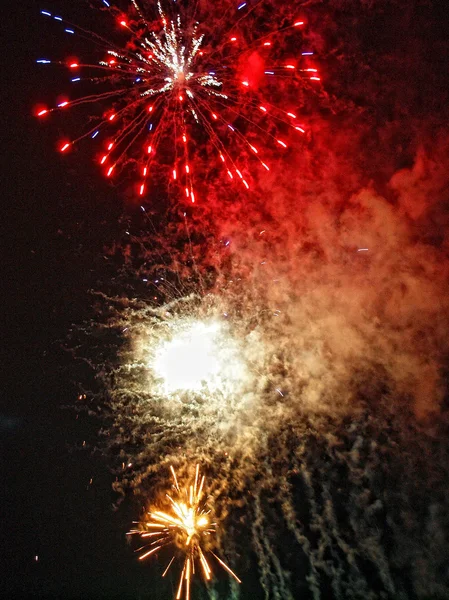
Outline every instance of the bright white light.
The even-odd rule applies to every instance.
[[[189,321],[170,340],[164,341],[156,351],[154,362],[152,366],[157,377],[162,379],[166,393],[185,391],[199,392],[205,389],[211,392],[218,391],[226,392],[245,372],[244,366],[239,358],[237,348],[232,339],[227,334],[223,325],[217,322]]]

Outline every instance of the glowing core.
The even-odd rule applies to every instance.
[[[153,366],[154,371],[157,377],[163,379],[166,394],[181,391],[187,391],[198,392],[205,388],[211,391],[219,390],[224,391],[232,381],[241,376],[244,370],[232,339],[228,338],[221,324],[217,322],[205,322],[195,321],[189,323],[171,339],[163,342],[157,351]]]

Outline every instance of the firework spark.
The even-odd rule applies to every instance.
[[[259,144],[266,148],[288,148],[283,138],[291,130],[304,134],[304,127],[297,115],[298,99],[281,108],[275,104],[286,77],[294,89],[320,80],[308,47],[301,48],[304,20],[292,19],[275,30],[268,32],[266,23],[258,28],[254,19],[263,2],[237,4],[235,11],[212,10],[195,3],[196,9],[166,2],[142,6],[132,0],[127,15],[103,0],[104,11],[122,31],[116,43],[69,23],[45,10],[41,14],[62,24],[66,33],[88,37],[103,54],[92,64],[72,59],[67,61],[37,60],[42,64],[56,63],[67,67],[71,73],[71,83],[84,91],[79,93],[74,88],[72,99],[62,98],[54,108],[41,107],[36,111],[38,117],[86,104],[101,109],[103,113],[89,119],[90,126],[78,137],[60,142],[59,150],[64,153],[86,138],[102,140],[103,150],[97,159],[108,178],[132,163],[138,173],[136,188],[140,196],[146,196],[151,180],[159,179],[158,172],[164,171],[173,186],[181,190],[187,201],[195,203],[194,172],[203,179],[205,170],[221,173],[225,179],[237,181],[248,190],[253,165],[258,163],[264,170],[270,170]],[[96,86],[95,93],[84,95],[88,83]],[[286,59],[284,46],[290,50],[296,57]]]
[[[210,549],[211,543],[210,538],[216,533],[216,523],[211,522],[211,510],[208,508],[204,490],[205,476],[200,474],[199,465],[196,465],[194,481],[180,488],[174,467],[170,467],[173,480],[174,497],[166,494],[170,507],[165,511],[156,510],[148,513],[150,519],[142,524],[142,529],[131,530],[127,535],[138,535],[141,539],[150,541],[136,551],[140,553],[139,560],[144,560],[167,546],[175,547],[175,551],[163,573],[163,578],[167,574],[176,557],[176,549],[181,550],[184,556],[182,569],[179,580],[176,596],[176,600],[189,600],[192,580],[199,567],[205,581],[210,581],[212,577],[212,569],[206,555],[211,554],[221,566],[227,572],[240,584],[241,581],[225,562],[221,559]]]

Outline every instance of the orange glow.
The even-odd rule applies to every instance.
[[[197,464],[194,479],[185,485],[179,486],[174,469],[170,467],[173,479],[173,496],[167,493],[165,496],[169,503],[167,510],[156,510],[148,512],[149,520],[141,523],[139,528],[133,529],[126,535],[137,535],[143,540],[150,538],[149,543],[145,541],[143,546],[135,552],[142,552],[138,560],[143,560],[157,553],[160,549],[170,546],[175,548],[173,555],[163,572],[162,577],[166,576],[179,553],[176,548],[182,549],[183,553],[182,564],[176,589],[176,600],[190,600],[192,582],[197,572],[202,574],[205,581],[210,581],[212,576],[212,569],[205,554],[211,554],[220,566],[240,584],[240,579],[220,557],[210,549],[210,541],[207,550],[202,545],[216,533],[216,524],[211,521],[210,510],[206,503],[210,497],[204,492],[205,476],[200,474]],[[192,202],[196,201],[192,192]]]

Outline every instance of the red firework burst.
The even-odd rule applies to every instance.
[[[285,93],[285,83],[291,84],[293,91],[307,82],[320,81],[317,70],[310,62],[311,51],[303,46],[303,19],[282,19],[279,27],[271,29],[273,3],[257,0],[237,4],[226,2],[211,5],[203,0],[177,2],[168,0],[142,4],[131,0],[126,13],[106,0],[102,0],[102,13],[118,31],[115,43],[71,23],[47,11],[41,11],[43,15],[62,24],[66,33],[89,38],[101,54],[97,60],[86,63],[75,60],[62,61],[38,60],[41,64],[54,63],[66,66],[72,73],[71,82],[84,92],[87,84],[97,87],[96,92],[85,95],[74,90],[72,99],[63,99],[53,108],[40,108],[36,115],[43,117],[53,112],[88,104],[101,113],[88,119],[90,124],[78,137],[60,142],[59,151],[66,152],[86,138],[102,140],[103,150],[98,160],[108,178],[114,176],[126,166],[132,165],[137,175],[136,189],[141,197],[147,194],[151,180],[161,176],[180,188],[187,201],[195,203],[194,172],[204,181],[207,169],[219,172],[248,189],[253,164],[270,171],[261,147],[267,149],[270,145],[285,149],[287,145],[282,136],[290,128],[304,134],[304,129],[296,115],[297,107],[288,106],[280,107],[278,101],[293,96]],[[286,47],[291,58],[285,59]]]

